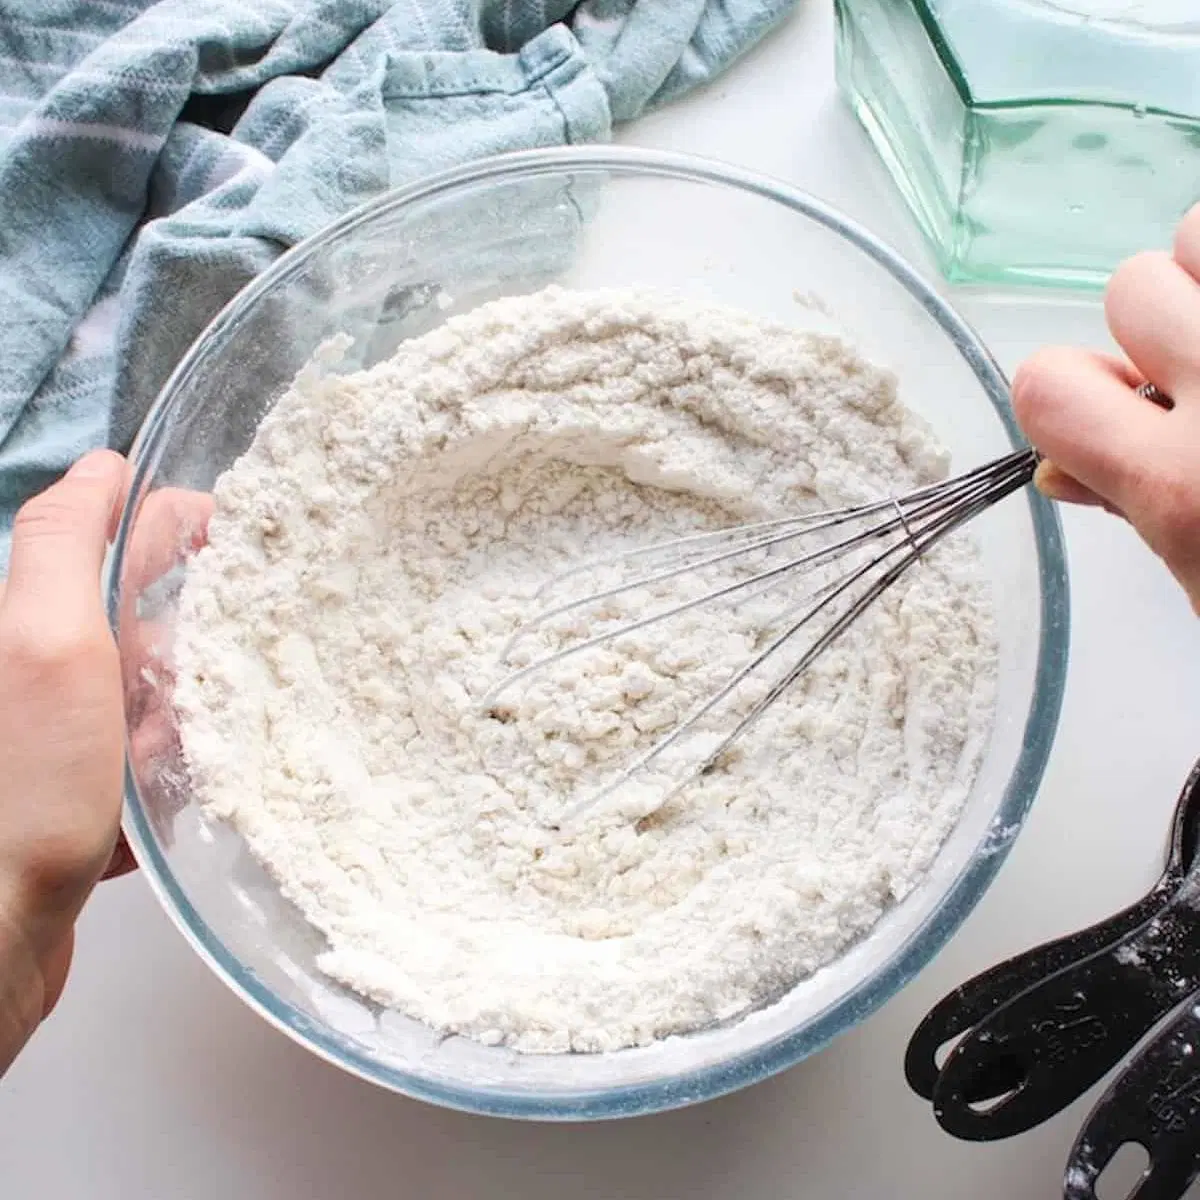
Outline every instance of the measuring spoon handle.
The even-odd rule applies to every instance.
[[[1121,1147],[1131,1142],[1143,1146],[1149,1157],[1148,1165],[1127,1200],[1179,1200],[1200,1173],[1200,1011],[1196,994],[1189,998],[1118,1077],[1090,1114],[1071,1152],[1064,1181],[1064,1200],[1096,1200],[1096,1184]]]
[[[1024,1132],[1061,1111],[1112,1069],[1152,1026],[1200,984],[1200,886],[1190,878],[1164,910],[1112,946],[1053,975],[1001,1007],[967,1034],[946,1060],[934,1091],[933,1108],[940,1125],[956,1137],[977,1141],[996,1140]],[[1009,1092],[985,1106],[976,1099],[983,1083],[1004,1073],[1010,1080]]]
[[[1083,930],[1043,944],[996,965],[956,988],[931,1009],[914,1032],[906,1050],[904,1068],[909,1087],[924,1099],[932,1100],[940,1071],[937,1057],[943,1046],[978,1024],[1002,1005],[1061,970],[1107,948],[1158,913],[1180,885],[1184,871],[1173,862],[1150,893],[1128,908]],[[1015,1086],[1012,1070],[998,1069],[990,1076],[981,1071],[974,1081],[968,1101],[975,1103],[1001,1096]]]
[[[1162,877],[1146,896],[1117,914],[1086,929],[1042,945],[1003,962],[957,988],[932,1009],[915,1031],[906,1050],[905,1071],[909,1086],[924,1099],[932,1099],[939,1076],[938,1055],[945,1045],[966,1032],[1026,989],[1041,983],[1045,978],[1107,948],[1152,918],[1180,888],[1200,845],[1200,761],[1196,761],[1178,796],[1171,823],[1167,860]],[[1019,1082],[1020,1075],[998,1063],[991,1074],[982,1071],[976,1078],[968,1100],[973,1104],[1003,1096]]]

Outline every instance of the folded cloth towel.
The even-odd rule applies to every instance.
[[[0,573],[7,561],[9,528],[16,508],[88,448],[103,444],[125,448],[173,365],[220,307],[285,249],[382,190],[462,161],[512,149],[605,139],[613,126],[708,80],[761,37],[792,6],[793,0],[0,0]]]

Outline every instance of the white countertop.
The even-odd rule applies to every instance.
[[[949,946],[924,975],[878,1014],[813,1060],[741,1094],[663,1116],[591,1126],[549,1127],[462,1116],[387,1094],[318,1061],[245,1009],[189,950],[137,876],[101,887],[81,922],[74,972],[60,1007],[0,1086],[0,1195],[13,1200],[561,1200],[1055,1200],[1069,1144],[1093,1097],[1023,1138],[985,1146],[961,1144],[944,1135],[902,1080],[906,1038],[924,1012],[956,983],[1008,954],[1106,915],[1139,894],[1159,871],[1169,810],[1200,745],[1200,626],[1162,566],[1117,522],[1102,514],[1066,513],[1074,604],[1071,670],[1059,735],[1034,814],[995,886]],[[622,141],[719,157],[781,177],[843,207],[929,269],[929,260],[868,141],[834,94],[830,0],[805,0],[789,24],[708,92],[637,123]],[[990,299],[954,296],[1008,370],[1045,339],[1104,345],[1103,321],[1095,301]]]

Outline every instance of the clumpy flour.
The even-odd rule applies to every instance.
[[[446,1031],[534,1052],[614,1050],[728,1019],[772,998],[837,955],[918,883],[957,817],[978,766],[992,714],[995,654],[990,607],[970,541],[955,538],[929,555],[832,647],[711,772],[662,804],[615,797],[558,830],[555,819],[664,734],[753,654],[785,596],[698,608],[541,671],[488,707],[482,701],[507,671],[499,658],[546,578],[593,557],[683,534],[876,497],[941,478],[947,466],[930,432],[898,403],[893,382],[842,343],[653,291],[547,292],[490,303],[403,345],[390,361],[348,376],[307,369],[263,422],[252,448],[219,480],[208,545],[189,564],[178,616],[175,697],[190,774],[207,813],[230,822],[327,944],[319,968],[361,994]],[[690,574],[537,631],[509,662],[516,667],[582,633],[698,593]]]

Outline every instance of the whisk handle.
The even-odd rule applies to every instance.
[[[1175,406],[1174,400],[1152,383],[1146,382],[1137,389],[1137,394],[1142,398],[1148,400],[1166,411],[1171,411]]]

